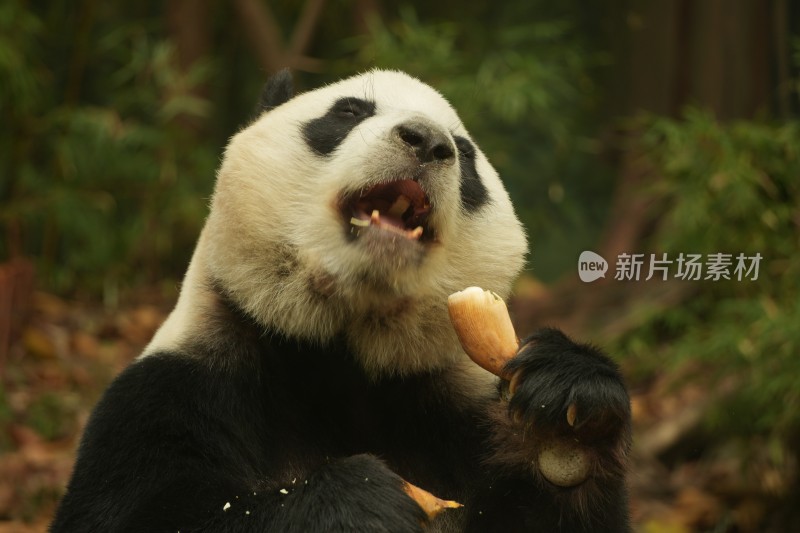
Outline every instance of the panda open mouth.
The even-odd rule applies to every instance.
[[[375,228],[386,231],[413,241],[430,242],[435,240],[434,232],[428,224],[428,218],[431,211],[431,205],[429,199],[418,183],[414,180],[406,179],[376,185],[364,192],[345,198],[341,205],[343,215],[349,226],[349,235],[356,239],[364,231]]]

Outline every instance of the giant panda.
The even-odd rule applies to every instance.
[[[290,73],[283,71],[267,81],[256,119],[231,138],[218,173],[210,211],[184,279],[177,305],[141,355],[108,388],[87,423],[72,476],[51,528],[51,532],[412,532],[416,531],[529,532],[625,532],[629,530],[624,465],[630,438],[630,401],[617,366],[595,347],[574,342],[554,328],[535,331],[508,365],[519,379],[512,396],[508,385],[467,359],[448,320],[447,296],[468,286],[479,286],[506,297],[525,260],[527,241],[500,178],[447,101],[431,87],[401,72],[375,70],[295,96]],[[536,468],[540,450],[556,438],[579,442],[591,456],[589,478],[575,487],[552,485]],[[464,505],[430,519],[404,489],[405,481]],[[578,417],[569,425],[564,413],[574,403]]]

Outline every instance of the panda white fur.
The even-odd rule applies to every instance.
[[[523,263],[527,242],[500,179],[446,100],[430,87],[402,73],[376,70],[293,97],[289,73],[278,73],[263,90],[260,116],[230,140],[219,172],[209,216],[201,234],[176,307],[141,356],[115,380],[97,406],[85,431],[73,476],[51,527],[52,532],[427,531],[629,532],[624,474],[630,429],[629,399],[616,367],[605,355],[550,328],[533,334],[509,367],[523,376],[510,402],[506,400],[508,385],[473,364],[462,351],[447,317],[447,295],[474,284],[506,296]],[[554,438],[575,439],[591,450],[592,476],[578,487],[564,488],[548,484],[535,467],[539,449]],[[465,506],[430,521],[403,490],[403,479]],[[578,406],[577,422],[569,427],[564,413],[571,402]]]

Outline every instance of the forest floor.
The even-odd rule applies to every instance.
[[[143,298],[111,313],[99,305],[63,300],[44,293],[34,293],[25,322],[19,325],[4,359],[0,356],[0,533],[44,532],[71,473],[77,445],[91,410],[108,383],[139,354],[172,306],[159,297]],[[716,447],[711,455],[703,444],[702,416],[712,391],[690,386],[676,387],[657,377],[631,387],[635,431],[631,485],[631,507],[636,530],[645,533],[734,532],[768,531],[763,526],[766,514],[774,512],[794,473],[771,471],[766,463],[756,469],[745,466],[745,456],[735,445]]]

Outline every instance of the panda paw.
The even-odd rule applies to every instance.
[[[514,376],[503,392],[508,401],[507,415],[511,430],[517,437],[515,446],[551,484],[567,487],[580,484],[589,477],[622,477],[630,436],[630,400],[618,368],[607,356],[592,346],[575,343],[557,329],[541,329],[523,341],[519,353],[504,367],[504,374]]]
[[[304,533],[310,531],[358,531],[368,533],[422,533],[428,520],[425,512],[406,490],[404,481],[381,460],[371,454],[360,454],[335,460],[319,468],[297,490],[281,500],[282,521],[277,522],[271,530]]]

